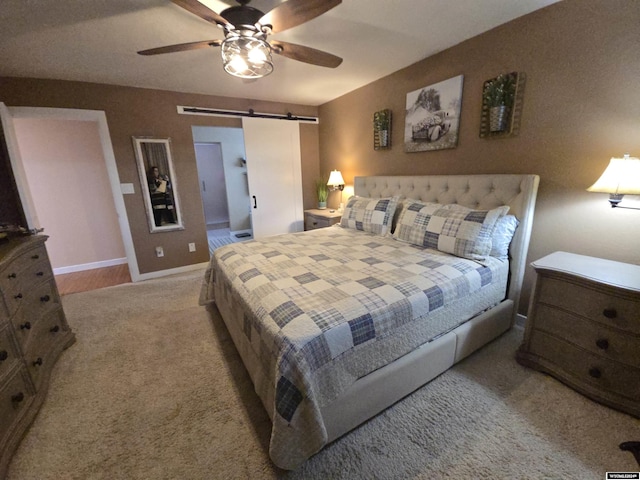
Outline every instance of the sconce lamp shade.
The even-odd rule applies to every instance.
[[[622,199],[625,194],[632,194],[636,195],[640,194],[640,159],[625,154],[623,158],[611,158],[610,163],[601,176],[587,191],[594,192],[609,193],[612,206],[616,206]]]
[[[334,171],[331,171],[329,179],[327,183],[328,186],[333,187],[333,189],[338,189],[343,190],[345,182],[344,181],[340,171],[336,170],[332,170]]]

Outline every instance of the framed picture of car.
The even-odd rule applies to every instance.
[[[408,93],[406,99],[405,128],[405,152],[414,152],[456,148],[458,140],[463,82],[463,74]]]

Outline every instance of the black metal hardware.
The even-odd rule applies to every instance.
[[[39,357],[33,362],[33,366],[41,366],[43,363],[43,361],[41,357]]]
[[[11,279],[15,279],[17,277],[16,273],[12,273],[8,275],[8,278]]]
[[[17,403],[19,403],[23,401],[24,399],[24,394],[21,392],[19,392],[11,397],[12,402]]]
[[[3,361],[7,359],[8,357],[8,352],[6,350],[2,350],[1,352],[0,350],[0,361]]]
[[[595,342],[597,347],[603,350],[607,350],[609,346],[609,343],[607,339],[599,339]]]
[[[252,198],[253,198],[254,204],[253,208],[256,209],[257,209],[257,199],[255,195],[253,195]]]
[[[44,275],[44,272],[40,271],[36,273],[36,275],[41,277],[42,276]]]
[[[50,296],[48,295],[43,295],[45,296],[40,297],[40,301],[43,302],[48,302],[50,300]]]
[[[14,299],[19,299],[23,298],[23,295],[21,293],[17,293],[19,294],[14,295]]]
[[[603,311],[603,315],[607,318],[612,319],[617,317],[617,313],[615,309],[616,308],[605,308]]]
[[[30,257],[35,260],[39,259],[39,255],[37,254],[35,254]]]
[[[55,327],[50,328],[50,332],[55,333],[57,333],[60,329],[61,328],[57,325],[53,326]]]
[[[589,375],[594,378],[599,378],[602,376],[602,372],[596,367],[592,367],[589,371]]]
[[[24,329],[29,330],[31,329],[31,325],[30,322],[25,322],[25,323],[20,325],[20,329]]]

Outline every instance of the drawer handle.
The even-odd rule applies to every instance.
[[[602,376],[602,372],[596,367],[592,367],[589,371],[589,375],[594,378],[599,378]]]
[[[40,271],[36,273],[36,276],[42,277],[44,274],[44,272]]]
[[[41,357],[39,357],[33,362],[33,366],[41,366],[43,363],[43,361]]]
[[[35,254],[30,257],[35,260],[39,259],[39,255],[37,254]]]
[[[24,400],[24,396],[23,392],[19,392],[11,397],[12,402],[17,403],[19,403],[23,401]]]
[[[56,325],[50,329],[50,332],[55,333],[57,333],[60,329],[61,328],[57,325]]]
[[[6,350],[2,350],[1,352],[0,350],[0,361],[5,361],[8,357],[8,352]]]
[[[20,325],[20,329],[25,330],[23,329],[30,330],[31,328],[31,326],[30,322],[25,322],[25,323]]]
[[[15,295],[14,298],[15,299],[19,299],[23,298],[23,295],[20,293],[19,293]]]
[[[607,318],[612,319],[617,317],[617,313],[615,309],[613,308],[605,308],[603,311],[603,315]]]
[[[12,273],[8,275],[8,278],[11,279],[15,279],[17,277],[16,273]]]
[[[609,346],[609,343],[607,339],[599,339],[595,342],[597,347],[603,350],[607,350]]]
[[[40,297],[40,301],[43,302],[48,302],[50,300],[50,296],[48,295],[43,295],[45,296]]]

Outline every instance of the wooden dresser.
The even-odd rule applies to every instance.
[[[583,394],[597,401],[640,418],[640,266],[562,252],[556,252],[532,263],[537,273],[535,288],[529,308],[523,343],[516,354],[519,363],[551,375]]]
[[[45,246],[46,236],[42,235],[16,237],[0,242],[0,478],[4,478],[10,460],[22,437],[34,419],[45,398],[52,367],[63,350],[73,343],[75,339],[67,324]]]

